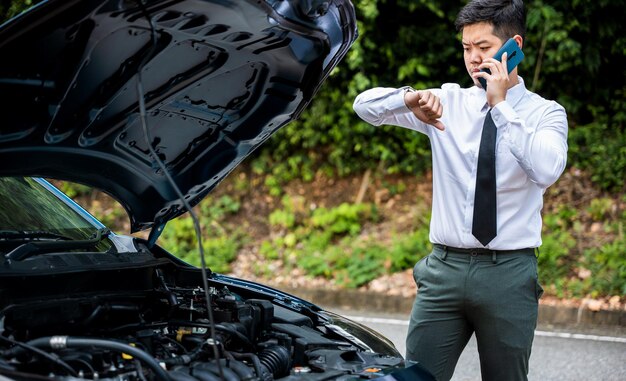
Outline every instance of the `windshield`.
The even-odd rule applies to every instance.
[[[37,240],[50,239],[81,240],[90,239],[98,229],[104,227],[95,220],[91,220],[89,214],[81,215],[78,211],[80,207],[64,202],[61,198],[62,194],[56,195],[52,186],[42,180],[27,178],[0,177],[0,196],[3,200],[0,204],[0,239],[9,240]]]

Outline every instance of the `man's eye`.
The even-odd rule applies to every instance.
[[[482,51],[486,51],[490,49],[489,47],[480,47],[481,52]]]

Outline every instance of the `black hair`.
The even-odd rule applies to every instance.
[[[503,42],[517,34],[525,38],[526,24],[526,16],[524,8],[523,0],[472,0],[462,8],[457,17],[455,24],[458,31],[462,31],[464,26],[474,24],[481,22],[486,22],[493,25],[493,34],[500,38]]]

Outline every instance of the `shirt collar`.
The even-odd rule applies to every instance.
[[[506,99],[510,105],[514,107],[522,98],[526,91],[525,83],[522,77],[518,76],[518,83],[507,91]],[[488,105],[486,97],[486,92],[481,88],[475,85],[472,89],[474,96],[475,94],[476,101],[475,106],[482,111],[486,111],[488,109]]]

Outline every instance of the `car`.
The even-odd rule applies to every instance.
[[[227,380],[432,380],[432,376],[419,364],[407,364],[390,341],[370,329],[299,298],[270,287],[191,266],[156,244],[167,222],[189,211],[241,162],[276,131],[299,116],[357,37],[354,7],[348,0],[47,0],[0,25],[0,190],[0,261],[0,377],[4,380],[166,380],[170,381]],[[148,230],[147,239],[113,232],[49,182],[50,178],[82,183],[102,190],[117,199],[129,214],[131,233]]]

